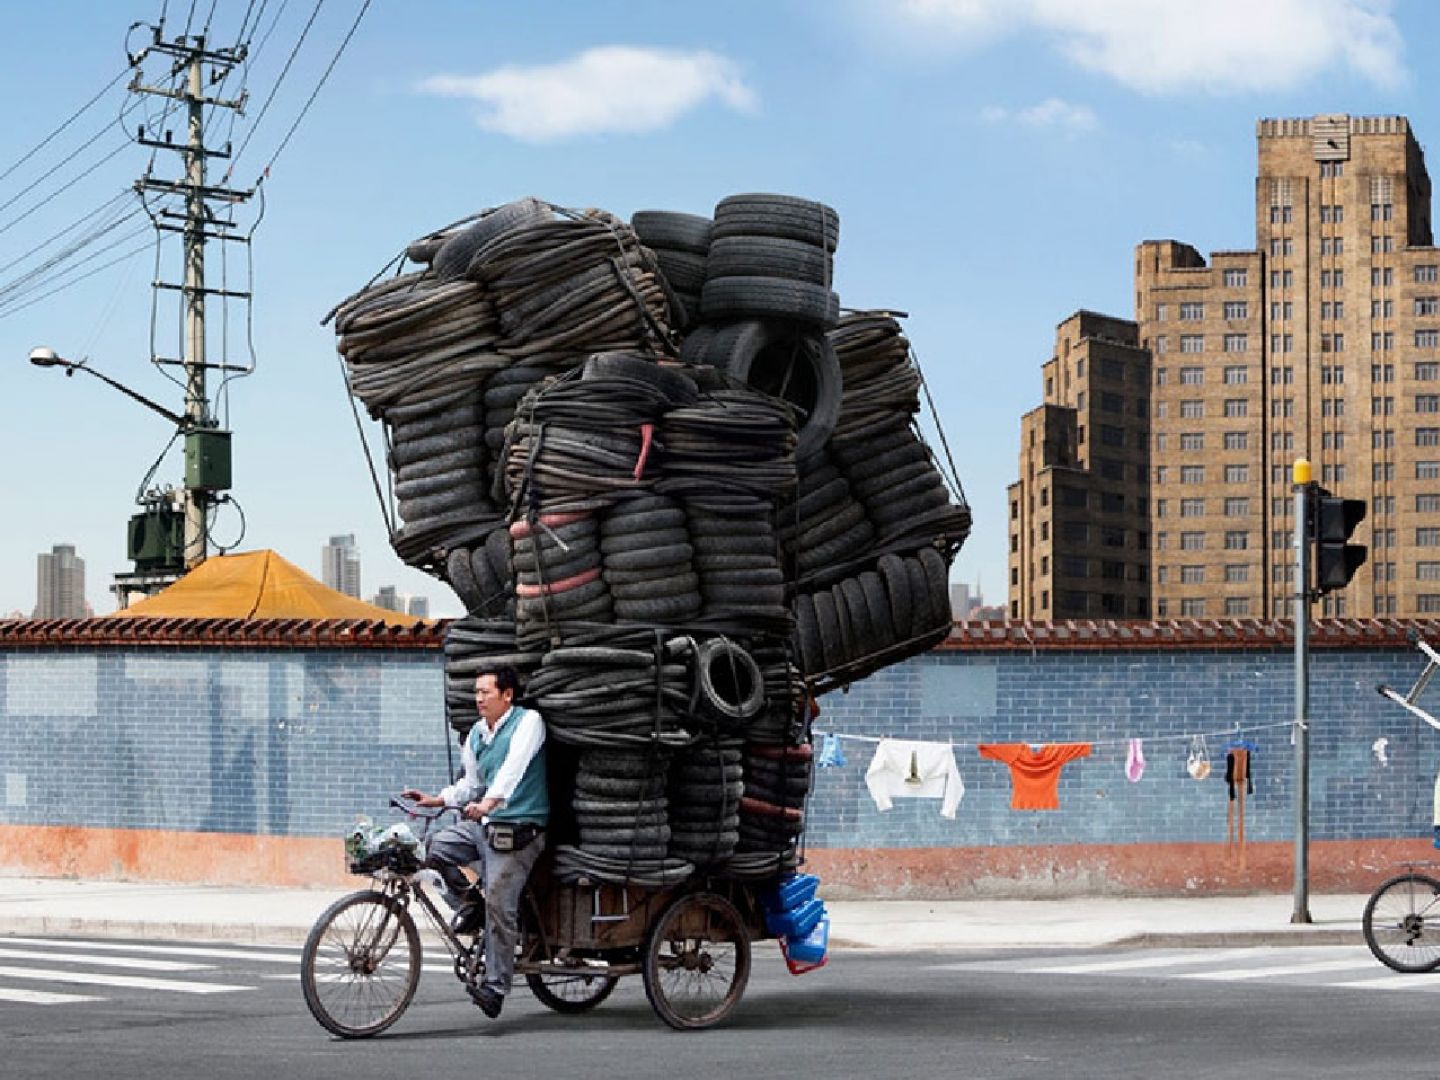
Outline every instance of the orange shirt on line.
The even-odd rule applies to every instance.
[[[1058,785],[1062,768],[1066,762],[1089,756],[1092,750],[1090,743],[1048,744],[1036,749],[1025,743],[979,744],[978,750],[981,757],[1003,762],[1009,766],[1012,784],[1011,808],[1018,810],[1059,810]]]

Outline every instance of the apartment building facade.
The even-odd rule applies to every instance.
[[[1192,246],[1172,240],[1142,242],[1136,249],[1136,340],[1150,367],[1149,470],[1143,491],[1098,473],[1093,459],[1086,461],[1087,482],[1103,507],[1107,493],[1147,505],[1149,614],[1159,617],[1269,617],[1290,614],[1294,590],[1292,462],[1307,457],[1318,481],[1337,494],[1365,500],[1370,512],[1355,538],[1371,547],[1369,560],[1346,589],[1324,599],[1321,614],[1418,616],[1440,612],[1440,258],[1431,233],[1430,184],[1422,152],[1405,118],[1328,116],[1260,121],[1257,126],[1256,243],[1254,250],[1213,252],[1208,261]],[[1034,540],[1014,522],[1015,505],[1029,506],[1031,414],[1022,420],[1021,479],[1011,492],[1011,617],[1072,617],[1110,614],[1105,582],[1090,575],[1051,597],[1048,613],[1025,588],[1028,568],[1076,558],[1064,533]]]

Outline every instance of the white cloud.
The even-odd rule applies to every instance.
[[[1088,106],[1070,103],[1058,98],[1052,97],[1035,105],[1015,110],[999,106],[988,106],[981,110],[981,119],[991,123],[1016,122],[1033,128],[1053,130],[1069,136],[1074,136],[1094,130],[1099,126],[1095,113]]]
[[[595,47],[557,64],[531,67],[507,66],[475,76],[435,75],[418,84],[422,92],[480,102],[477,120],[481,128],[528,142],[548,142],[579,135],[647,133],[665,128],[686,112],[713,98],[738,112],[754,109],[756,97],[740,76],[738,67],[728,58],[707,50],[687,51],[620,46]]]
[[[1147,0],[900,0],[899,12],[927,37],[940,32],[971,49],[1028,29],[1049,35],[1056,49],[1080,67],[1103,74],[1145,93],[1169,93],[1198,89],[1219,93],[1269,91],[1295,87],[1316,76],[1347,70],[1381,87],[1395,86],[1404,76],[1402,35],[1391,16],[1392,0]]]

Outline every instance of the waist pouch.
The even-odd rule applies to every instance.
[[[485,827],[485,836],[493,851],[504,853],[523,850],[527,847],[544,831],[544,827],[538,824],[522,822],[490,822]]]

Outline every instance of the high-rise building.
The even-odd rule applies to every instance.
[[[1336,494],[1365,500],[1370,514],[1353,539],[1370,547],[1369,559],[1345,590],[1325,597],[1321,614],[1416,616],[1440,613],[1440,255],[1432,241],[1429,179],[1422,152],[1405,118],[1328,115],[1257,123],[1256,243],[1252,250],[1213,252],[1208,262],[1193,246],[1173,240],[1145,241],[1137,247],[1132,354],[1105,379],[1091,361],[1082,372],[1062,354],[1101,336],[1081,330],[1044,366],[1045,404],[1022,419],[1021,478],[1010,490],[1010,612],[1013,617],[1065,617],[1147,613],[1160,617],[1273,617],[1290,613],[1294,588],[1292,463],[1301,456],[1312,461],[1315,479]],[[1148,366],[1148,388],[1130,377]]]
[[[90,614],[85,597],[85,561],[77,556],[73,545],[56,544],[49,554],[42,553],[37,556],[37,602],[34,614],[35,618],[83,618]]]
[[[358,599],[361,594],[360,559],[353,534],[330,536],[329,543],[322,548],[322,580],[325,585],[347,595]]]
[[[421,595],[411,595],[406,598],[405,610],[407,614],[424,619],[429,619],[429,610],[428,597]]]
[[[375,595],[371,598],[370,603],[386,610],[403,613],[405,605],[395,586],[389,585],[381,587]]]

